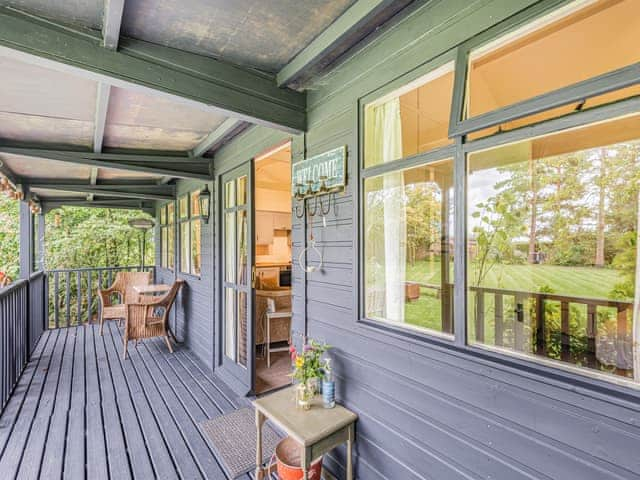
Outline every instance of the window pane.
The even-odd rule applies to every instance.
[[[448,130],[454,78],[452,65],[447,65],[406,86],[401,89],[370,104],[365,107],[365,168],[410,156],[453,143],[448,137]]]
[[[225,183],[225,208],[231,208],[235,206],[235,181],[232,180]]]
[[[247,363],[247,322],[248,316],[247,293],[242,291],[238,291],[237,294],[238,301],[237,306],[238,311],[237,314],[237,324],[236,331],[238,332],[237,341],[238,363],[241,365],[246,367]]]
[[[237,205],[245,205],[247,201],[247,176],[242,176],[237,179]]]
[[[201,272],[201,221],[197,219],[190,222],[191,224],[191,274],[200,276]]]
[[[200,215],[200,210],[199,197],[200,191],[195,191],[190,194],[191,204],[191,208],[190,212],[192,218],[199,217]]]
[[[635,115],[579,129],[575,129],[471,154],[468,163],[468,200],[469,204],[467,261],[468,267],[468,341],[494,346],[528,355],[536,355],[633,379],[633,332],[640,163],[640,116]]]
[[[188,195],[183,195],[185,196],[180,197],[178,201],[179,217],[179,219],[187,219],[189,215],[189,199]]]
[[[640,28],[640,3],[636,0],[603,0],[580,7],[575,2],[472,53],[470,60],[466,116],[471,117],[513,104],[632,64],[640,61],[640,50],[638,46],[638,32]],[[574,105],[560,110],[555,116],[574,110]],[[638,94],[639,89],[631,89],[626,95]]]
[[[168,238],[167,245],[168,243],[167,254],[167,264],[168,268],[173,270],[175,267],[175,225],[171,225],[173,226],[167,227],[168,233]]]
[[[234,290],[230,288],[225,288],[225,355],[234,361],[236,360],[236,345],[235,322],[236,310],[235,305],[236,295]]]
[[[190,273],[190,235],[189,237],[190,229],[190,223],[188,222],[180,223],[180,271],[186,273]]]
[[[168,264],[167,259],[168,246],[167,241],[168,235],[168,231],[167,227],[163,227],[161,230],[161,263],[162,267],[166,268]]]
[[[247,214],[247,210],[240,210],[238,213],[238,228],[237,232],[238,236],[238,283],[242,285],[247,285],[248,275],[248,253],[247,234],[248,236]]]
[[[167,223],[167,208],[168,207],[164,206],[160,209],[160,221],[161,225],[163,225]]]
[[[169,224],[173,224],[175,220],[175,204],[176,203],[172,202],[167,205],[167,223]]]
[[[453,334],[452,310],[453,276],[453,176],[453,161],[446,160],[422,166],[366,179],[364,200],[365,256],[365,305],[367,317],[406,326]]]
[[[227,212],[225,215],[225,241],[224,245],[225,255],[225,282],[235,283],[236,279],[236,272],[235,270],[236,264],[235,260],[236,256],[236,241],[235,243],[236,233],[235,228],[236,216],[235,212]]]

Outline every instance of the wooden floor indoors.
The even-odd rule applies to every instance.
[[[130,344],[129,359],[123,361],[121,332],[114,322],[107,322],[104,337],[100,336],[96,324],[46,331],[0,419],[0,477],[5,480],[15,478],[121,479],[137,478],[226,479],[223,471],[197,426],[199,422],[233,410],[239,402],[225,385],[212,377],[191,353],[178,345],[175,354],[169,354],[161,339],[147,340],[136,347]]]

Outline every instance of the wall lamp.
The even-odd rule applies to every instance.
[[[200,207],[200,211],[201,217],[204,221],[205,224],[208,224],[210,215],[210,209],[211,193],[208,188],[208,185],[205,185],[204,189],[200,193],[198,199]]]

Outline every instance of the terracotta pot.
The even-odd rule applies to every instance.
[[[275,454],[277,463],[277,471],[279,480],[301,480],[303,477],[303,471],[300,466],[301,462],[301,446],[290,437],[287,437],[279,442],[276,448]],[[322,466],[322,456],[310,466],[308,473],[308,480],[321,480]]]

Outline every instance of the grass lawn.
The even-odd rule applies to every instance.
[[[557,294],[573,296],[601,298],[608,298],[613,285],[623,280],[619,271],[606,268],[584,267],[571,267],[548,265],[496,265],[489,272],[483,282],[483,286],[488,287],[535,292],[539,291],[543,286]],[[426,283],[440,284],[440,264],[439,260],[430,261],[426,260],[407,266],[407,280]],[[475,277],[475,273],[472,265],[469,274],[471,282]],[[451,279],[453,279],[453,267],[451,267]]]
[[[482,286],[512,290],[539,292],[543,286],[546,291],[561,295],[596,298],[609,298],[613,285],[623,280],[620,272],[612,269],[589,267],[571,267],[548,265],[496,265],[489,271]],[[440,311],[441,305],[434,289],[422,288],[419,300],[407,303],[405,309],[405,322],[415,325],[439,331],[441,327]],[[436,259],[421,261],[407,267],[407,280],[412,281],[440,285],[440,261]],[[488,325],[487,336],[492,337],[492,325]],[[473,266],[470,272],[470,280],[474,278]],[[487,308],[492,308],[491,302],[487,302]],[[453,267],[450,275],[453,280]],[[491,312],[487,312],[489,319]]]

